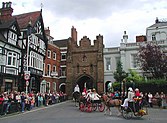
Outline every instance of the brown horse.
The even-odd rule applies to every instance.
[[[120,109],[122,102],[122,100],[118,99],[114,99],[110,98],[105,94],[103,94],[102,97],[102,99],[106,107],[105,114],[106,114],[108,110],[110,115],[113,113],[111,113],[111,109],[110,108],[112,107],[116,107],[118,110],[118,115],[122,114],[121,113],[121,109]]]

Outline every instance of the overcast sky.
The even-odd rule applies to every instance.
[[[6,2],[11,1],[12,3],[12,7],[14,10],[13,15],[21,14],[26,12],[39,11],[41,8],[41,3],[43,4],[42,11],[44,22],[45,27],[49,27],[52,35],[55,40],[63,39],[67,38],[71,36],[71,27],[73,26],[77,29],[78,35],[78,41],[84,36],[90,37],[88,38],[93,41],[99,34],[103,35],[105,48],[106,47],[120,46],[121,39],[124,31],[126,31],[129,36],[128,42],[134,42],[137,35],[146,35],[146,28],[150,26],[155,23],[156,16],[160,19],[167,18],[167,0],[1,0],[1,8],[2,6],[2,2]]]

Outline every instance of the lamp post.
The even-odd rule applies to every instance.
[[[27,52],[26,50],[27,54],[26,52],[27,57],[26,62],[27,62],[26,67],[26,71],[24,71],[24,78],[26,81],[26,95],[28,93],[28,89],[30,76],[30,71],[28,71],[28,67],[29,57],[29,43],[32,37],[31,34],[31,20],[30,20],[28,25],[28,29],[27,33],[28,35],[27,42],[26,46],[27,44]]]

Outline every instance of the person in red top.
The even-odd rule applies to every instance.
[[[140,97],[141,96],[140,93],[139,89],[137,87],[135,90],[135,95],[136,97]]]
[[[0,94],[0,105],[3,104],[4,99],[2,94],[1,96]]]

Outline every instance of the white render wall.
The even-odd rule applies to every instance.
[[[146,35],[147,35],[147,39],[148,41],[152,41],[152,35],[155,34],[156,38],[157,41],[164,40],[166,40],[167,38],[167,26],[162,26],[164,27],[153,27],[147,28]]]

